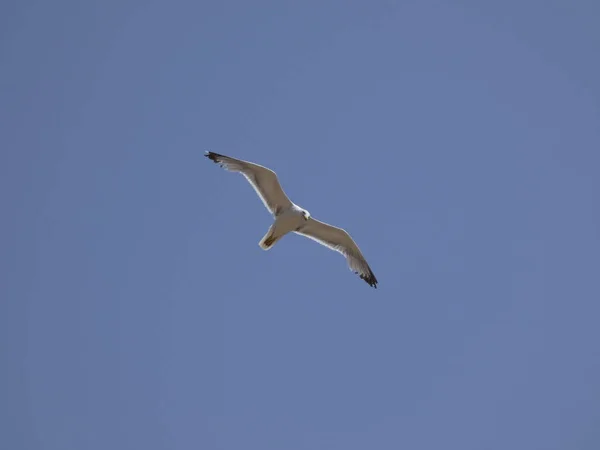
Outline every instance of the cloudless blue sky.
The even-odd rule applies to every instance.
[[[0,448],[9,450],[203,449],[321,449],[594,450],[600,448],[600,9],[599,1],[214,1],[9,1],[0,4]],[[381,283],[376,291],[350,272],[341,256],[298,235],[287,236],[266,253],[257,246],[272,219],[243,177],[222,170],[202,156],[205,149],[256,162],[276,170],[289,197],[317,218],[349,230]]]

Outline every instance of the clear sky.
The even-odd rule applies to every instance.
[[[600,448],[600,9],[599,1],[220,1],[12,1],[0,3],[0,448],[10,450],[230,449],[593,450]],[[203,157],[205,149],[256,162],[276,170],[288,195],[316,218],[346,228],[357,241],[380,282],[376,291],[350,272],[341,256],[300,236],[287,236],[267,253],[257,246],[272,219],[243,177],[224,171]]]

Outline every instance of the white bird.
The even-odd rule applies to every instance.
[[[273,215],[275,220],[265,236],[259,241],[259,246],[264,250],[268,250],[280,239],[290,231],[307,237],[345,256],[350,270],[357,274],[371,286],[376,288],[378,282],[359,248],[348,233],[344,230],[322,222],[312,218],[308,211],[291,202],[283,190],[274,171],[260,165],[211,152],[206,152],[205,156],[227,170],[241,173],[250,183],[266,207]]]

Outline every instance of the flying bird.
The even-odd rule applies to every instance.
[[[372,287],[377,288],[377,280],[359,248],[351,237],[345,230],[314,219],[308,211],[293,203],[284,192],[274,171],[260,165],[211,152],[206,152],[205,156],[225,169],[229,171],[241,173],[250,183],[266,207],[274,217],[274,222],[258,245],[264,250],[268,250],[285,235],[291,232],[307,237],[331,249],[340,253],[346,258],[349,268]]]

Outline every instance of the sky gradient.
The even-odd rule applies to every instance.
[[[362,1],[247,2],[237,1],[116,1],[94,2],[23,0],[0,4],[0,208],[0,448],[13,450],[228,449],[594,450],[600,448],[600,43],[598,1]],[[380,283],[376,291],[350,272],[341,256],[298,235],[286,236],[266,253],[257,246],[272,219],[243,177],[222,170],[202,156],[208,150],[256,162],[276,170],[289,197],[318,219],[347,229],[358,243]]]

